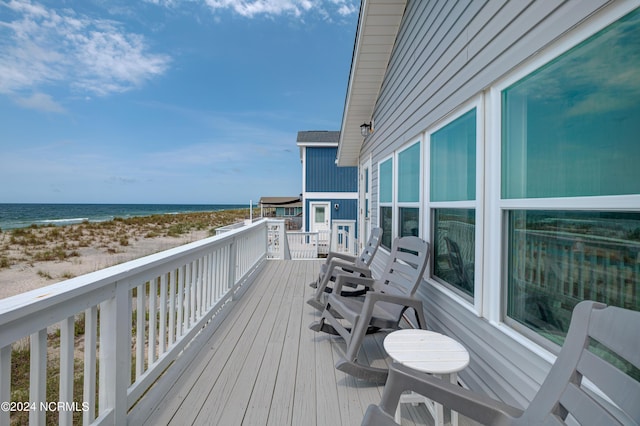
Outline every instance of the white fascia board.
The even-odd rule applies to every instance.
[[[302,195],[305,200],[312,199],[347,199],[349,200],[358,198],[358,192],[306,192]]]

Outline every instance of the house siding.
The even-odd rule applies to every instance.
[[[306,183],[305,192],[357,192],[357,167],[338,167],[335,163],[337,148],[317,147],[306,147],[306,170],[305,181]]]
[[[372,224],[378,223],[378,164],[398,149],[444,119],[458,107],[484,91],[515,68],[536,55],[542,49],[607,5],[608,1],[451,1],[447,0],[435,1],[408,0],[404,16],[374,112],[376,131],[363,144],[360,156],[361,164],[372,158],[371,179]],[[459,375],[466,385],[515,405],[527,406],[547,374],[551,360],[533,352],[513,337],[515,333],[480,316],[470,307],[430,283],[423,282],[418,294],[423,298],[429,327],[446,333],[464,342],[471,355],[471,364]],[[380,273],[386,259],[384,250],[374,261],[374,269]],[[430,241],[430,227],[426,225],[421,236]],[[485,144],[497,143],[487,138]]]

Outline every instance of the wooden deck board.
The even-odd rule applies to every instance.
[[[296,425],[359,425],[367,405],[379,402],[382,388],[353,378],[335,369],[334,365],[344,348],[344,344],[340,338],[310,331],[307,325],[320,317],[320,313],[304,302],[314,294],[308,283],[314,280],[322,261],[268,261],[254,284],[236,304],[231,312],[182,376],[175,382],[165,398],[147,420],[146,424],[155,424]],[[365,339],[367,345],[362,360],[371,359],[374,365],[384,365],[386,361],[381,345],[382,337]],[[412,425],[423,414],[412,407],[403,408],[403,424]],[[422,417],[419,424],[426,424]]]
[[[276,289],[276,280],[272,278],[265,281],[265,286],[257,304],[246,305],[245,311],[251,311],[246,322],[238,322],[230,336],[233,338],[224,344],[234,348],[227,356],[226,352],[214,355],[211,362],[217,366],[212,369],[206,369],[207,375],[204,385],[210,387],[206,403],[199,412],[195,424],[211,424],[212,419],[219,419],[223,416],[223,412],[229,405],[240,408],[240,402],[232,400],[231,395],[242,372],[248,369],[256,374],[259,370],[255,364],[246,364],[247,358],[250,354],[254,357],[263,354],[263,349],[258,344],[265,344],[269,339],[260,339],[259,330]],[[272,276],[276,276],[281,273],[282,265],[275,265],[274,268],[279,268]],[[245,393],[250,393],[252,389],[252,385],[242,390]],[[256,287],[252,287],[252,293],[256,293]],[[237,410],[228,410],[233,414]],[[254,347],[250,344],[257,341]],[[218,365],[223,366],[220,371]]]
[[[283,425],[292,424],[297,372],[300,367],[298,356],[300,348],[300,339],[303,322],[302,316],[305,291],[305,285],[294,285],[289,288],[291,295],[291,307],[286,329],[286,333],[278,373],[273,391],[274,399],[268,418],[267,424],[274,425]],[[299,262],[298,275],[295,279],[302,283],[306,283],[311,280],[313,265],[309,262]]]
[[[297,366],[294,391],[294,401],[291,424],[295,425],[304,424],[313,424],[309,419],[313,419],[314,424],[317,417],[317,407],[316,402],[318,397],[316,389],[316,371],[315,367],[316,363],[315,336],[316,333],[310,330],[307,325],[314,320],[318,316],[313,308],[306,304],[306,300],[311,297],[314,290],[307,285],[317,277],[319,266],[316,266],[311,273],[307,270],[306,278],[302,286],[304,295],[301,304],[302,313],[300,324],[300,330],[299,347],[297,357]]]

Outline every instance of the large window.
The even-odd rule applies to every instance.
[[[398,232],[399,236],[420,236],[420,231],[419,225],[420,221],[420,208],[421,156],[420,143],[418,142],[398,153]]]
[[[430,135],[430,198],[432,209],[434,232],[432,241],[434,253],[433,275],[472,297],[474,293],[475,231],[475,209],[470,207],[475,207],[476,191],[476,157],[477,111],[475,107]]]
[[[562,342],[567,330],[572,309],[580,300],[591,299],[636,310],[640,309],[640,214],[637,207],[623,213],[625,196],[640,194],[640,79],[637,74],[640,69],[640,12],[636,11],[623,18],[506,88],[502,92],[502,199],[509,202],[505,208],[508,232],[507,261],[506,315],[512,321],[519,323],[556,342]]]
[[[475,108],[460,117],[431,135],[431,201],[452,201],[475,200],[476,190],[476,110]]]
[[[503,91],[503,135],[502,139],[503,155],[502,198],[529,198],[615,195],[640,193],[640,145],[638,138],[640,130],[640,13],[636,11],[509,87]]]
[[[420,236],[421,166],[421,143],[418,141],[405,148],[398,150],[389,158],[379,163],[379,223],[383,230],[381,245],[390,250],[394,236]],[[397,172],[394,175],[394,164]]]
[[[382,246],[388,249],[390,249],[393,236],[393,219],[392,215],[393,207],[393,158],[390,158],[380,163],[379,168],[379,203],[380,213],[379,224],[383,231],[381,242]]]

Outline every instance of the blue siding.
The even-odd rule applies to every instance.
[[[306,192],[357,192],[357,167],[338,167],[335,163],[337,148],[315,147],[306,147]]]

